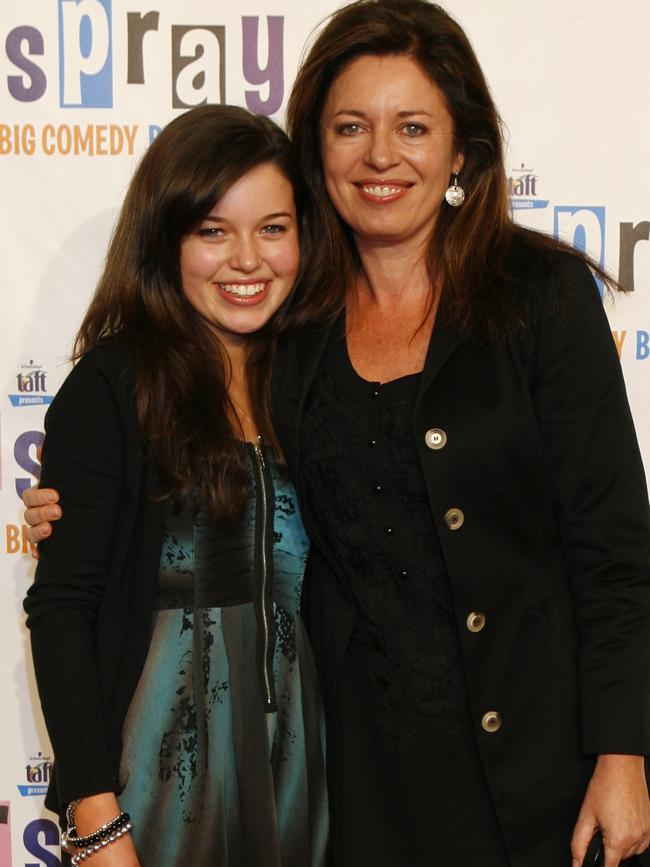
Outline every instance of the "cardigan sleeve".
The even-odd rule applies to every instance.
[[[74,798],[116,789],[117,781],[106,737],[105,722],[96,651],[96,624],[110,568],[112,542],[123,488],[124,399],[120,397],[120,377],[100,362],[106,353],[92,351],[77,364],[61,388],[46,415],[41,485],[58,489],[63,513],[50,539],[39,544],[40,556],[35,576],[24,603],[42,709],[54,750],[59,803],[64,804]]]
[[[585,265],[568,255],[560,263],[560,277],[569,292],[565,309],[541,316],[538,325],[537,360],[533,399],[540,427],[544,466],[553,502],[573,595],[580,646],[579,667],[583,752],[645,754],[650,753],[649,710],[650,678],[650,527],[646,484],[619,361],[609,326],[594,280]]]

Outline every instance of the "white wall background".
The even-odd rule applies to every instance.
[[[136,161],[149,143],[149,125],[163,126],[181,110],[172,104],[174,87],[188,107],[208,99],[250,105],[250,92],[267,103],[280,121],[303,45],[316,24],[339,4],[333,0],[240,0],[236,4],[215,0],[150,0],[0,0],[0,636],[0,707],[0,867],[58,866],[58,835],[38,787],[46,782],[51,754],[36,698],[20,604],[34,571],[21,540],[22,524],[17,485],[34,483],[35,450],[46,406],[67,373],[66,355],[98,275],[112,223]],[[647,61],[650,15],[648,0],[494,0],[447,0],[445,6],[464,26],[477,51],[507,127],[509,143],[507,167],[515,183],[530,174],[528,194],[514,195],[518,218],[536,228],[586,240],[590,252],[618,275],[621,260],[634,266],[634,292],[607,309],[618,343],[646,467],[650,467],[650,161],[650,66]],[[258,65],[265,68],[271,50],[271,82],[252,84],[244,73],[243,17],[259,17]],[[129,42],[128,21],[150,12],[158,14],[157,27],[144,37],[143,83],[127,83],[128,59],[138,46]],[[67,136],[87,133],[90,126],[98,153],[68,152]],[[269,44],[267,15],[281,18],[282,39]],[[204,49],[202,58],[192,60],[198,44]],[[223,60],[224,88],[216,71]],[[122,128],[127,127],[133,140],[130,147]]]

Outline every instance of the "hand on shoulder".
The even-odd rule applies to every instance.
[[[48,488],[42,489],[35,486],[25,490],[22,498],[25,506],[24,519],[28,525],[27,538],[32,545],[37,545],[39,541],[49,537],[53,531],[51,522],[60,519],[62,512],[61,508],[58,504],[59,498],[58,492]],[[35,559],[38,559],[38,552],[36,548],[31,552]]]

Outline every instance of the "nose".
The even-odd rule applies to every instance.
[[[252,273],[259,267],[261,260],[257,246],[253,238],[248,236],[240,236],[234,246],[230,259],[230,264],[233,269],[239,270],[245,273]]]
[[[368,140],[368,148],[365,160],[369,166],[378,170],[384,171],[389,167],[394,165],[399,161],[394,148],[394,143],[390,130],[373,130],[370,134]]]

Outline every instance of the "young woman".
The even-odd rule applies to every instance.
[[[279,446],[268,418],[268,375],[274,342],[271,318],[280,316],[299,270],[299,231],[302,190],[289,140],[273,122],[234,107],[202,106],[174,120],[148,149],[130,185],[109,249],[105,270],[75,342],[75,366],[47,413],[42,480],[60,491],[64,514],[58,531],[41,549],[35,579],[25,601],[39,691],[56,761],[46,805],[63,815],[74,865],[90,857],[97,867],[169,867],[194,864],[300,867],[324,864],[327,826],[320,705],[313,662],[299,616],[301,583],[308,547],[293,489],[281,471]]]

